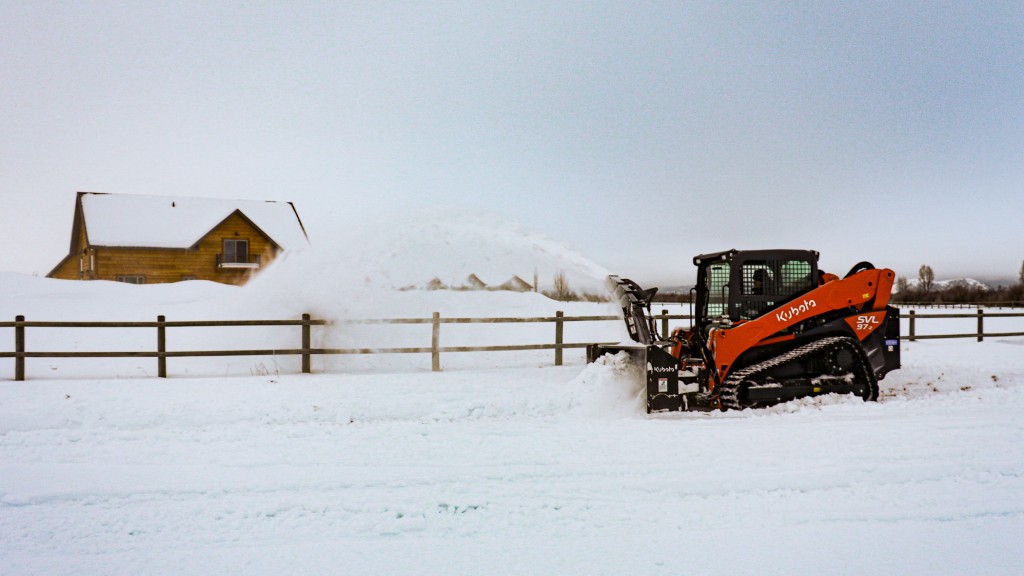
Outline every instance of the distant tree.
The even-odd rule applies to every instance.
[[[1018,304],[1024,303],[1024,281],[1014,286],[1007,288],[1005,292],[1000,295],[1000,300],[1005,301],[1014,302]]]
[[[560,271],[554,275],[553,289],[550,293],[546,294],[553,299],[559,301],[568,301],[577,300],[578,296],[571,288],[564,272]]]
[[[919,270],[919,279],[921,288],[925,293],[930,292],[934,282],[934,273],[931,267],[927,265],[922,265]]]
[[[901,276],[897,278],[895,289],[896,288],[897,293],[906,294],[904,293],[908,292],[909,286],[907,278],[905,276]]]
[[[1022,261],[1021,269],[1020,270],[1019,277],[1021,284],[1024,284],[1024,261]]]

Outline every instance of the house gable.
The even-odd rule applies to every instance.
[[[237,209],[202,236],[191,248],[195,249],[202,243],[212,236],[223,235],[229,232],[235,236],[239,235],[239,228],[244,229],[248,227],[248,232],[252,235],[258,236],[266,243],[272,247],[275,252],[280,250],[280,246],[268,235],[239,209]],[[239,219],[241,223],[234,221]]]
[[[78,192],[76,198],[69,252],[47,275],[47,277],[69,279],[76,277],[81,267],[80,259],[85,255],[88,242],[81,201],[84,192]]]

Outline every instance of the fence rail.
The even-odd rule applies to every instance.
[[[985,312],[984,308],[978,308],[976,314],[956,313],[941,313],[919,314],[914,310],[910,310],[907,315],[908,321],[909,333],[901,338],[911,341],[926,339],[976,338],[978,342],[982,342],[986,336],[991,337],[1009,337],[1024,336],[1024,332],[985,332],[984,325],[985,318],[1024,317],[1024,313],[1013,313]],[[923,318],[939,318],[950,319],[955,318],[968,319],[977,318],[977,331],[973,333],[955,334],[940,334],[918,335],[916,328],[917,320]]]
[[[561,310],[549,317],[444,318],[435,312],[431,318],[367,319],[332,321],[311,318],[307,313],[297,320],[229,320],[207,321],[167,321],[165,316],[158,316],[156,321],[117,322],[113,321],[29,321],[23,316],[17,316],[14,322],[0,322],[0,328],[15,328],[15,349],[11,352],[0,352],[0,358],[15,358],[15,381],[25,381],[25,358],[157,358],[157,377],[167,378],[167,358],[254,356],[301,356],[301,372],[311,373],[311,358],[315,355],[412,354],[430,353],[432,371],[441,371],[441,353],[553,350],[555,366],[563,364],[563,350],[583,348],[593,342],[564,342],[564,322],[619,321],[618,316],[565,316]],[[283,348],[232,350],[195,350],[167,351],[166,346],[166,332],[170,328],[225,327],[254,327],[283,326],[301,326],[301,345],[297,348]],[[25,333],[28,328],[141,328],[156,329],[156,349],[151,351],[27,351]],[[420,347],[318,348],[312,346],[311,327],[332,324],[394,325],[407,324],[428,324],[432,326],[431,345]],[[441,324],[512,324],[516,323],[555,323],[554,343],[489,346],[442,346],[440,342]],[[658,317],[667,332],[668,320],[688,317],[684,315],[671,315],[664,311]]]
[[[999,301],[977,302],[946,302],[936,301],[934,302],[892,302],[892,305],[902,308],[935,308],[958,309],[989,308],[1020,308],[1024,307],[1024,301]]]
[[[553,350],[555,366],[563,365],[563,350],[584,348],[593,342],[564,342],[564,326],[566,322],[622,321],[618,316],[565,316],[561,310],[549,317],[443,318],[436,312],[429,318],[365,319],[331,322],[304,314],[301,319],[283,320],[166,321],[165,316],[158,316],[156,321],[117,322],[111,321],[27,321],[24,316],[17,316],[14,322],[0,322],[0,328],[14,328],[15,348],[13,352],[0,352],[0,358],[15,358],[15,381],[25,380],[25,358],[157,358],[158,377],[167,378],[167,358],[253,356],[301,356],[301,373],[311,373],[311,359],[313,355],[430,354],[432,371],[441,371],[440,355],[444,353]],[[246,327],[301,326],[301,342],[299,348],[274,348],[268,349],[167,351],[166,335],[168,328]],[[156,351],[26,351],[25,331],[29,328],[156,328]],[[395,325],[406,324],[431,324],[431,346],[411,347],[337,348],[313,348],[311,327],[333,324]],[[946,338],[976,338],[980,342],[986,337],[1005,337],[1024,336],[1024,332],[984,332],[984,318],[1024,317],[1024,313],[987,312],[980,307],[975,314],[955,313],[919,314],[913,309],[901,317],[908,319],[909,333],[900,338],[909,341]],[[517,323],[555,323],[554,343],[486,346],[442,346],[440,342],[441,325],[446,324],[512,324]],[[917,321],[931,318],[977,318],[977,333],[917,335]],[[666,309],[652,318],[661,324],[661,334],[669,334],[669,320],[693,320],[690,314],[669,314]]]

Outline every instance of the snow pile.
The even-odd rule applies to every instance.
[[[590,417],[599,418],[634,417],[646,413],[646,391],[644,367],[626,352],[620,352],[614,355],[606,354],[587,366],[583,370],[569,385],[571,397],[570,411]]]
[[[154,321],[160,313],[176,319],[229,319],[237,312],[230,303],[237,300],[241,290],[237,287],[208,281],[193,281],[168,284],[136,285],[106,281],[73,281],[44,278],[9,272],[0,272],[0,318],[11,320],[17,315],[25,315],[27,320],[60,320]],[[252,306],[239,306],[238,309],[249,309],[253,313]],[[253,318],[251,314],[241,318]]]

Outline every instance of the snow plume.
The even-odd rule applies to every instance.
[[[322,317],[342,318],[367,314],[379,316],[392,303],[396,289],[423,290],[436,278],[442,286],[454,288],[467,287],[473,274],[489,287],[497,287],[516,276],[532,285],[535,273],[541,290],[550,287],[556,274],[563,272],[571,288],[582,292],[605,293],[604,281],[609,272],[584,256],[542,235],[491,216],[457,209],[438,209],[381,215],[342,225],[335,230],[312,234],[312,250],[286,255],[248,284],[247,291],[263,296],[263,300],[298,311],[310,311]]]
[[[459,210],[428,210],[362,216],[360,222],[340,221],[336,230],[311,232],[311,250],[288,252],[244,286],[234,307],[236,316],[252,315],[253,304],[257,304],[262,318],[296,318],[305,312],[334,324],[313,330],[313,346],[325,348],[423,348],[431,345],[431,324],[368,325],[348,322],[352,320],[387,318],[430,318],[434,311],[445,317],[553,316],[557,309],[571,315],[576,303],[554,302],[541,294],[503,290],[468,290],[468,280],[471,275],[493,288],[516,276],[532,284],[535,270],[543,290],[557,272],[564,273],[573,290],[605,294],[604,282],[608,272],[585,257],[544,236],[490,216]],[[419,369],[431,366],[422,354],[389,354],[371,356],[321,356],[314,359],[313,371],[350,369],[380,371]],[[498,332],[481,330],[481,326],[445,325],[442,329],[442,346],[477,346],[486,332],[488,345],[530,344],[540,340],[526,328],[505,325]],[[505,366],[517,356],[499,353],[482,360],[450,354],[443,359],[445,369],[484,361],[487,367]],[[602,334],[567,335],[587,342],[609,336]],[[435,279],[454,289],[428,290],[426,285]]]

